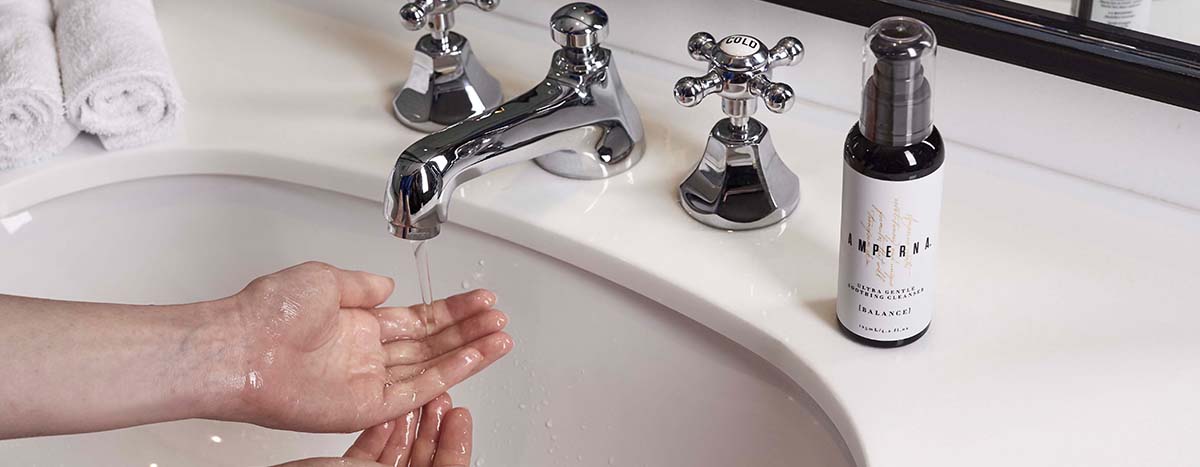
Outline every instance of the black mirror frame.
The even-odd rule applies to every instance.
[[[1106,25],[1003,0],[956,0],[952,3],[941,0],[764,0],[777,4],[864,26],[868,26],[885,17],[899,15],[915,17],[928,23],[937,33],[941,44],[954,49],[1061,76],[1193,110],[1200,111],[1200,46]],[[1091,0],[1082,0],[1083,18],[1091,4]]]

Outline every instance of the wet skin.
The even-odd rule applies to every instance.
[[[419,411],[411,412],[405,416],[365,430],[342,458],[322,458],[301,460],[285,464],[278,467],[377,467],[381,466],[398,467],[469,467],[472,451],[472,419],[468,410],[460,407],[451,409],[452,403],[449,395],[443,395],[428,403]]]
[[[315,432],[352,432],[375,426],[364,437],[426,405],[453,386],[490,365],[512,349],[512,338],[502,331],[508,318],[495,307],[495,295],[481,290],[414,307],[379,307],[393,291],[392,280],[369,273],[343,270],[321,263],[306,263],[257,279],[233,297],[187,305],[145,306],[67,302],[0,295],[0,372],[6,384],[0,385],[0,439],[94,431],[189,418],[246,422],[279,429]]]

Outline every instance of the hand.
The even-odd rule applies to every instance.
[[[403,417],[502,357],[512,348],[512,339],[502,331],[508,318],[493,307],[496,297],[488,291],[475,291],[421,306],[402,308],[376,308],[393,292],[391,279],[367,273],[346,271],[322,263],[306,263],[257,279],[231,299],[236,310],[233,326],[241,332],[242,362],[237,401],[226,418],[274,428],[313,432],[351,432]]]
[[[425,405],[420,412],[413,411],[400,418],[369,428],[363,432],[342,458],[306,459],[285,464],[278,467],[381,467],[469,467],[472,451],[472,419],[468,410],[462,407],[451,409],[452,403],[449,395],[442,395]]]

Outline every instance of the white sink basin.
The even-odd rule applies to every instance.
[[[507,359],[452,392],[458,404],[472,407],[476,421],[476,465],[511,467],[578,465],[663,466],[852,466],[851,455],[829,420],[806,393],[768,363],[729,340],[671,310],[590,273],[528,249],[467,228],[449,224],[430,246],[435,294],[442,296],[481,286],[497,291],[518,347]],[[389,305],[408,304],[419,300],[409,245],[387,234],[379,204],[307,187],[240,177],[189,176],[147,179],[93,189],[53,200],[8,217],[0,236],[0,293],[99,301],[170,304],[231,295],[256,276],[311,259],[397,277],[398,289]],[[295,434],[230,423],[186,421],[102,433],[0,442],[0,458],[8,465],[153,465],[166,466],[262,465],[307,457],[340,455],[354,436]]]

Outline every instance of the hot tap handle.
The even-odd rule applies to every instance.
[[[405,27],[410,30],[417,31],[427,26],[438,32],[447,32],[453,25],[453,12],[462,4],[471,4],[486,12],[494,10],[499,4],[499,0],[413,0],[402,7],[399,12]]]

